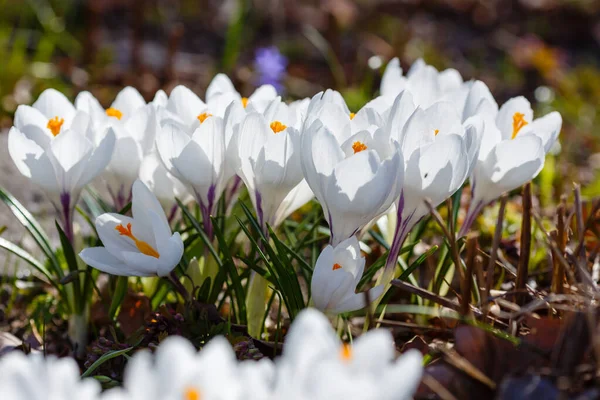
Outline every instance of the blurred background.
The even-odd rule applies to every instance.
[[[202,96],[212,76],[219,72],[228,73],[242,94],[248,95],[258,83],[274,83],[285,97],[291,99],[309,96],[329,86],[341,91],[353,112],[377,94],[382,71],[389,59],[398,56],[405,71],[419,57],[440,69],[451,67],[458,69],[465,79],[481,79],[487,83],[500,104],[512,96],[523,94],[534,104],[537,117],[555,108],[564,116],[560,156],[551,160],[542,177],[549,184],[542,187],[541,199],[550,205],[575,181],[582,183],[586,195],[600,194],[600,0],[177,0],[0,0],[0,129],[3,143],[17,104],[32,102],[44,88],[56,87],[72,99],[80,90],[90,90],[107,106],[124,85],[134,85],[149,101],[160,87],[168,92],[182,82]],[[5,165],[0,183],[9,181]]]

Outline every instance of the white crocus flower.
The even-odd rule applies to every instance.
[[[94,400],[99,398],[101,390],[100,384],[95,379],[80,379],[80,372],[76,362],[70,358],[63,358],[59,359],[53,356],[45,357],[41,354],[32,354],[28,356],[18,351],[14,351],[0,358],[0,398],[7,400],[32,400],[49,399],[72,400]]]
[[[162,131],[157,136],[156,145],[162,161],[169,172],[186,185],[200,206],[207,234],[212,237],[210,218],[214,213],[225,186],[225,149],[223,120],[215,116],[208,116],[195,130],[191,137],[178,126],[169,122],[162,126]]]
[[[282,357],[276,361],[277,377],[273,398],[306,399],[391,399],[408,400],[412,398],[420,382],[423,370],[421,353],[413,349],[397,358],[393,339],[389,331],[381,329],[369,331],[354,341],[352,345],[342,343],[331,327],[328,320],[316,310],[308,309],[301,312],[293,323],[287,336]]]
[[[84,187],[105,170],[112,156],[115,143],[115,135],[111,132],[107,132],[96,144],[92,137],[89,115],[79,111],[68,129],[60,129],[56,134],[41,130],[36,123],[21,119],[20,128],[14,127],[9,131],[8,144],[9,153],[20,172],[42,188],[62,218],[65,231],[68,237],[72,239],[72,214],[81,192]]]
[[[84,249],[79,255],[88,265],[107,273],[122,276],[167,276],[179,262],[183,254],[183,242],[178,232],[172,234],[165,214],[158,200],[144,184],[138,180],[133,184],[132,214],[134,218],[112,213],[102,214],[97,218],[95,223],[98,234],[104,246]]]
[[[311,292],[315,307],[324,312],[336,314],[358,310],[366,306],[365,293],[356,293],[357,285],[362,277],[365,265],[365,259],[361,254],[358,240],[353,236],[334,247],[329,244],[320,254],[316,262],[311,282]],[[379,285],[369,290],[369,298],[373,300],[378,298],[383,292],[383,286]]]
[[[79,93],[75,100],[75,106],[77,110],[83,111],[89,114],[94,122],[98,126],[102,126],[111,121],[111,117],[119,120],[123,123],[135,115],[138,110],[146,106],[146,102],[137,89],[128,86],[124,88],[119,92],[109,108],[104,109],[98,100],[89,91],[84,91]]]
[[[483,117],[486,124],[478,160],[471,179],[472,201],[459,235],[465,235],[483,207],[507,192],[517,188],[535,178],[544,166],[545,157],[557,140],[562,124],[561,115],[557,112],[552,112],[540,118],[534,119],[530,103],[523,97],[517,97],[509,100],[495,113],[498,108],[493,99],[486,98],[481,93],[486,93],[481,86],[473,89],[480,92],[480,98],[476,109]]]
[[[54,89],[45,89],[32,106],[24,105],[20,105],[15,112],[14,121],[14,126],[22,132],[27,125],[30,132],[41,135],[44,134],[49,137],[57,136],[60,133],[70,128],[77,119],[81,118],[73,104],[69,101],[65,95]],[[76,121],[76,126],[80,123]],[[40,132],[31,132],[35,130]]]
[[[139,178],[154,194],[167,212],[173,212],[173,209],[177,207],[175,200],[177,198],[187,201],[189,194],[182,182],[169,173],[163,164],[157,151],[154,151],[144,158],[141,164]]]
[[[148,400],[206,400],[239,399],[245,398],[242,391],[242,383],[238,379],[237,372],[238,364],[232,349],[227,340],[221,337],[214,338],[199,352],[184,338],[172,336],[162,342],[154,355],[147,351],[141,351],[133,357],[125,372],[123,387],[107,391],[107,399]]]
[[[265,231],[267,224],[273,227],[278,226],[291,211],[290,204],[296,204],[293,198],[288,198],[291,192],[299,185],[303,178],[300,160],[300,134],[298,130],[277,120],[269,121],[257,113],[250,113],[239,126],[236,140],[239,154],[238,173],[247,187],[258,217],[259,222]]]
[[[101,178],[102,182],[97,185],[100,192],[108,192],[114,206],[118,210],[123,208],[131,199],[130,189],[134,181],[138,178],[140,166],[143,158],[153,150],[158,123],[157,114],[159,108],[153,104],[147,104],[141,94],[135,89],[131,87],[126,87],[119,92],[110,107],[105,110],[90,92],[81,92],[77,97],[75,103],[78,110],[82,110],[91,116],[96,137],[103,137],[109,129],[114,132],[116,139],[115,149],[110,163]]]
[[[342,143],[354,134],[364,130],[375,131],[378,127],[382,125],[382,119],[375,109],[367,105],[355,113],[351,112],[345,102],[341,94],[333,90],[329,89],[314,96],[308,105],[304,121],[302,131],[308,131],[317,119],[329,130],[334,134],[339,143]]]
[[[417,108],[403,127],[400,139],[405,161],[405,175],[404,186],[396,206],[396,226],[386,266],[385,275],[381,280],[387,284],[393,275],[399,251],[409,231],[419,220],[430,212],[424,201],[429,200],[435,208],[458,190],[464,183],[476,164],[484,122],[478,117],[471,118],[463,124],[459,115],[451,103],[439,102],[426,109]]]
[[[394,58],[388,64],[383,74],[380,87],[381,99],[382,103],[386,102],[391,105],[397,95],[406,90],[410,91],[413,94],[416,105],[426,108],[439,101],[451,101],[457,111],[461,114],[468,91],[470,83],[463,81],[462,77],[458,71],[451,68],[440,72],[432,66],[427,64],[422,59],[416,60],[404,77],[403,72],[398,59]]]
[[[319,121],[315,121],[311,127],[302,135],[302,166],[306,180],[322,207],[331,231],[331,244],[335,246],[353,235],[377,216],[387,210],[396,199],[400,192],[404,175],[403,158],[395,143],[389,141],[386,146],[381,146],[381,141],[376,139],[367,131],[360,132],[340,145],[335,135]]]
[[[239,103],[250,112],[254,111],[262,113],[271,101],[277,97],[277,90],[271,85],[263,85],[259,87],[248,97],[242,97],[236,89],[227,75],[220,73],[213,78],[206,91],[206,101],[210,108],[219,109],[223,110],[233,101]]]

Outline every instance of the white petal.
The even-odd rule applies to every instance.
[[[556,141],[561,130],[562,124],[562,116],[557,112],[552,112],[542,117],[534,120],[531,128],[534,134],[542,139],[545,152],[548,153]]]
[[[522,96],[521,96],[510,99],[501,106],[496,119],[496,124],[502,134],[503,140],[512,139],[513,133],[513,120],[515,113],[520,113],[524,114],[524,119],[529,125],[533,119],[533,113],[529,101]]]
[[[79,257],[87,264],[97,269],[110,274],[120,276],[139,276],[138,271],[130,267],[121,260],[114,256],[103,247],[95,247],[91,248],[86,248],[79,253]]]
[[[400,67],[399,58],[393,58],[387,65],[381,80],[380,91],[383,96],[395,96],[403,90],[406,83],[406,79],[402,75],[402,68]]]
[[[182,85],[178,85],[172,91],[167,106],[167,110],[179,116],[188,127],[194,122],[198,121],[197,117],[201,114],[206,111],[206,104],[195,94],[188,88]]]
[[[50,88],[43,91],[38,98],[33,104],[32,107],[37,109],[49,119],[56,117],[62,118],[66,121],[70,121],[75,113],[75,108],[65,95],[54,89]]]
[[[140,180],[136,180],[133,185],[132,190],[132,213],[134,220],[147,222],[154,232],[155,238],[157,244],[166,239],[171,235],[171,231],[167,219],[163,210],[155,195]]]
[[[122,89],[117,95],[111,107],[116,109],[123,113],[123,118],[126,119],[130,118],[139,108],[144,107],[146,103],[142,95],[134,88],[129,86]]]
[[[237,93],[230,79],[225,74],[219,73],[213,78],[206,91],[206,100],[209,101],[215,96],[224,93],[232,92]]]

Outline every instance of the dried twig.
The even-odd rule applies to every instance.
[[[566,200],[564,195],[561,199],[561,203],[557,210],[557,229],[552,237],[556,244],[556,250],[560,251],[560,255],[564,255],[566,244],[565,214]],[[551,287],[551,291],[558,294],[562,294],[564,291],[564,282],[565,274],[564,265],[560,262],[555,254],[555,250],[551,247],[552,252],[553,270]]]
[[[430,374],[424,373],[422,383],[425,385],[442,400],[457,400],[457,398],[449,391],[437,380]]]
[[[520,256],[517,270],[516,287],[516,291],[524,290],[528,277],[528,270],[531,246],[531,212],[532,204],[531,183],[529,182],[524,185],[522,193],[522,206],[523,210],[522,215],[521,233],[520,242]],[[526,302],[527,298],[526,292],[522,294],[517,294],[516,299],[517,304],[522,305]]]

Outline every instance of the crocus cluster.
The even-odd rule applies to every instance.
[[[293,212],[314,197],[321,206],[331,233],[330,244],[319,257],[313,278],[314,305],[333,314],[363,308],[366,296],[355,292],[365,266],[357,243],[362,232],[386,215],[397,224],[391,227],[389,258],[378,285],[367,294],[372,298],[380,296],[394,275],[401,246],[413,226],[429,212],[428,200],[435,208],[469,181],[473,197],[460,234],[464,236],[483,207],[503,194],[535,178],[544,165],[545,156],[556,141],[562,125],[561,117],[556,111],[535,120],[529,101],[517,96],[499,107],[486,85],[480,81],[465,81],[455,69],[440,71],[419,59],[404,76],[398,59],[391,60],[382,76],[380,95],[358,110],[350,110],[340,93],[330,89],[308,98],[285,103],[271,84],[260,86],[248,97],[243,97],[224,74],[217,75],[207,88],[204,101],[184,85],[175,87],[168,96],[161,90],[149,104],[134,88],[124,88],[107,110],[88,92],[79,93],[74,104],[56,90],[46,90],[32,106],[19,106],[9,137],[9,151],[19,170],[43,188],[62,215],[68,231],[73,209],[82,189],[90,182],[111,198],[117,211],[131,200],[131,185],[138,177],[151,189],[165,210],[173,207],[175,198],[193,197],[200,208],[207,237],[213,238],[211,219],[223,194],[229,202],[243,181],[265,236]],[[144,275],[150,270],[162,276],[168,269],[152,258],[164,253],[175,260],[180,248],[160,249],[145,244],[167,245],[168,221],[157,210],[138,221],[134,208],[133,221],[109,214],[96,223],[107,251],[92,250],[108,262],[102,270],[123,275]],[[251,287],[262,299],[267,284],[253,273]],[[126,248],[117,243],[125,239],[135,255],[153,263],[134,263]],[[146,238],[152,227],[156,236]]]
[[[300,399],[313,400],[351,399],[355,400],[382,399],[398,400],[411,399],[419,384],[423,370],[421,353],[412,349],[398,357],[390,331],[381,329],[368,332],[349,344],[341,342],[326,317],[313,309],[306,309],[294,321],[286,338],[282,356],[275,360],[265,359],[258,361],[237,361],[231,346],[224,337],[213,338],[199,353],[185,338],[173,336],[165,339],[154,354],[144,349],[133,356],[126,368],[122,387],[101,392],[100,384],[94,378],[80,379],[78,366],[72,358],[59,359],[35,354],[27,356],[19,352],[12,352],[0,359],[0,398],[8,400],[41,400],[45,399],[110,400],[180,400],[251,400]]]

